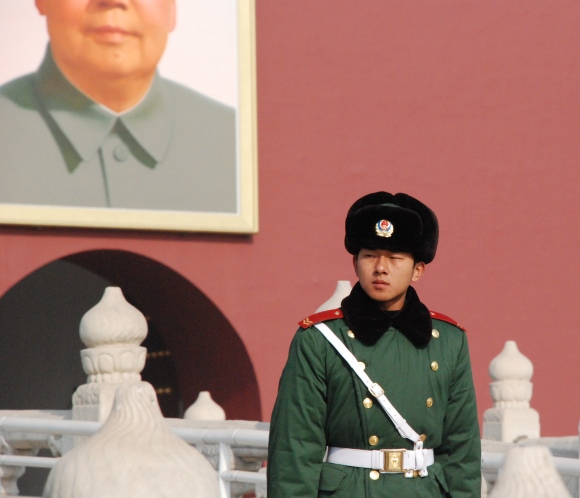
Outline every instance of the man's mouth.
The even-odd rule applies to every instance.
[[[103,26],[99,26],[89,29],[90,32],[98,38],[108,41],[114,42],[119,41],[129,36],[135,35],[134,33],[120,27],[107,25]]]

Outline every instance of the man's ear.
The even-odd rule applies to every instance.
[[[426,268],[426,267],[425,263],[421,262],[414,264],[413,276],[412,277],[412,282],[417,282],[423,274]]]
[[[42,16],[46,15],[46,11],[45,0],[35,0],[35,4],[37,9]]]
[[[353,264],[353,268],[354,268],[356,274],[358,268],[357,261],[357,255],[353,255],[353,261],[352,259]]]

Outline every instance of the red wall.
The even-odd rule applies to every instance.
[[[361,2],[326,0],[257,1],[257,34],[260,200],[260,233],[253,237],[167,234],[0,227],[0,295],[32,271],[53,260],[80,251],[95,249],[125,249],[157,260],[190,280],[220,308],[240,335],[253,362],[262,396],[263,418],[267,420],[276,395],[277,383],[297,321],[310,313],[331,294],[338,279],[353,279],[349,256],[342,246],[344,215],[357,197],[375,190],[411,193],[433,208],[441,221],[439,253],[416,289],[429,308],[451,315],[468,328],[480,412],[490,407],[488,364],[508,340],[516,340],[522,352],[535,364],[532,406],[540,412],[543,436],[577,434],[580,409],[576,388],[580,373],[577,307],[580,233],[575,224],[579,209],[578,192],[580,53],[580,2],[559,0],[495,1],[368,0]]]

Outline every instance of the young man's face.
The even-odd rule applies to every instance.
[[[46,17],[52,50],[57,63],[62,70],[83,71],[89,74],[98,74],[103,77],[122,77],[137,73],[148,74],[154,72],[158,62],[163,54],[169,34],[175,27],[175,0],[35,0],[39,12]]]
[[[424,263],[415,263],[412,255],[408,253],[397,253],[386,250],[373,250],[361,249],[357,256],[353,256],[353,261],[355,272],[363,289],[369,297],[378,302],[383,310],[393,311],[401,309],[404,305],[406,292],[410,284],[419,280],[425,268]]]

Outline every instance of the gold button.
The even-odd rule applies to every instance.
[[[432,407],[434,402],[432,398],[428,398],[426,401],[426,405],[429,409],[430,408]]]
[[[352,330],[348,330],[347,334],[350,338],[354,338],[355,336],[354,332]]]
[[[358,362],[359,366],[363,369],[361,370],[365,370],[366,366],[364,362],[360,361]]]
[[[370,438],[369,436],[369,441],[368,439],[370,445],[373,446],[377,445],[379,441],[379,439],[377,436],[373,435]]]
[[[439,367],[437,361],[433,361],[431,364],[431,368],[433,371],[437,371]]]
[[[374,470],[373,470],[369,473],[369,477],[373,480],[378,480],[380,476],[380,473],[378,471]]]
[[[435,338],[439,338],[439,334],[440,335],[438,330],[434,329],[432,329],[432,336]]]
[[[369,407],[370,409],[373,405],[373,403],[372,399],[368,398],[365,398],[363,401],[363,406],[368,409]]]
[[[427,438],[428,437],[424,434],[421,434],[419,438],[420,441],[425,441]]]

